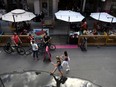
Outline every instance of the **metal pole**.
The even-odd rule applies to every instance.
[[[17,35],[18,34],[17,25],[15,21],[15,19],[14,14],[13,16],[12,14],[15,25]]]
[[[113,21],[114,17],[108,17],[106,18],[111,18],[111,24]]]
[[[98,21],[100,19],[101,11],[99,14]]]
[[[85,8],[86,0],[83,1],[83,5],[82,12],[86,11],[85,10]]]
[[[112,23],[114,18],[112,17],[111,23]]]

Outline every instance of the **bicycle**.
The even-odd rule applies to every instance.
[[[52,43],[49,43],[48,46],[51,51],[57,50],[56,49],[56,45]]]
[[[38,50],[39,52],[37,53],[44,54],[46,48],[46,44],[42,41],[44,40],[42,39],[38,42],[40,43],[36,42],[39,44],[37,44],[39,49]],[[50,51],[54,51],[56,48],[55,44],[53,44],[49,42],[48,45],[48,47]]]
[[[28,47],[30,48],[25,51],[25,55],[31,55],[32,53],[32,47]]]
[[[26,55],[31,55],[33,53],[31,45],[25,52]],[[45,50],[41,47],[39,47],[38,52],[39,55],[43,55],[44,51]]]
[[[13,46],[9,43],[7,43],[4,47],[3,45],[3,49],[6,53],[10,54],[16,51],[18,54],[23,55],[25,54],[25,50],[20,46]]]
[[[56,48],[55,44],[49,43],[48,42],[48,46],[50,50],[50,51],[54,51]],[[43,42],[39,43],[38,42],[38,46],[43,49],[45,49],[45,43]]]
[[[43,42],[37,44],[38,46],[38,53],[39,55],[43,55],[45,51],[45,45]],[[56,48],[56,46],[55,45],[50,43],[48,46],[50,50],[50,51],[54,51]],[[32,47],[31,46],[26,50],[25,54],[27,55],[31,55],[32,53]]]

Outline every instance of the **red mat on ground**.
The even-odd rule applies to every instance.
[[[76,45],[56,45],[57,50],[58,49],[65,48],[78,48],[78,46]]]

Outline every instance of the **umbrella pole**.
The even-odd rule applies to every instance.
[[[112,16],[111,23],[112,23],[114,18]]]
[[[100,18],[101,13],[99,13],[98,21]]]
[[[15,19],[14,15],[12,15],[13,17],[14,22],[16,30],[17,35],[18,34],[17,25],[15,21]]]

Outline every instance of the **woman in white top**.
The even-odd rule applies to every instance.
[[[33,52],[33,56],[34,60],[38,60],[38,46],[33,39],[32,41],[31,39],[31,44]]]
[[[70,69],[69,63],[70,59],[68,55],[67,51],[64,51],[64,53],[65,54],[61,55],[62,61],[63,59],[62,65],[64,69],[65,67],[66,71],[69,71]]]

